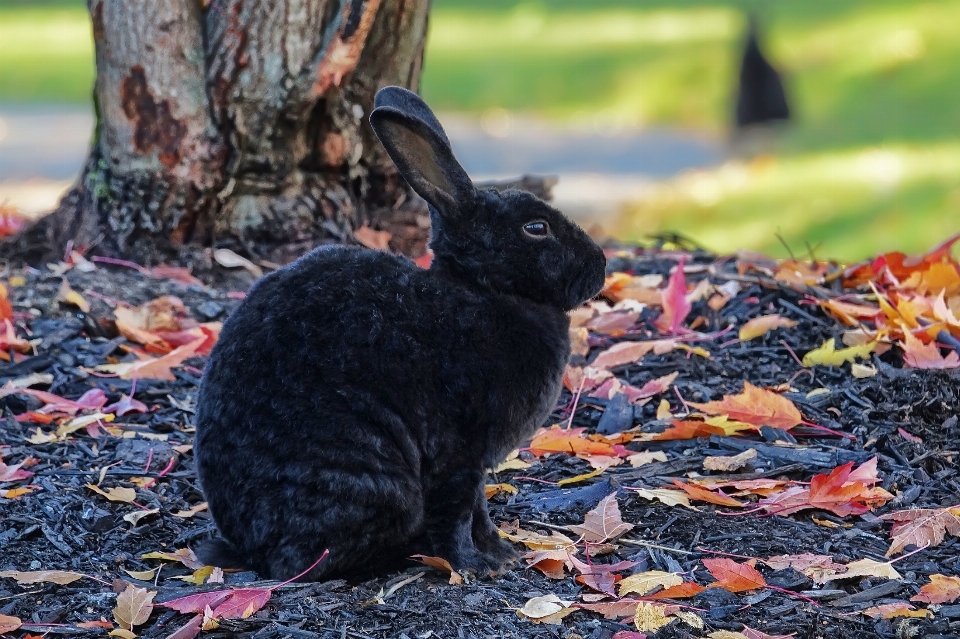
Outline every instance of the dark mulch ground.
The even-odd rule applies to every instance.
[[[585,460],[554,454],[525,471],[499,477],[520,489],[518,495],[494,497],[490,506],[495,522],[519,520],[526,529],[550,532],[536,522],[559,526],[580,523],[588,510],[618,486],[659,487],[698,469],[706,455],[733,454],[753,445],[760,455],[743,475],[806,479],[846,462],[878,457],[883,486],[898,497],[876,513],[844,519],[815,510],[784,517],[717,516],[712,506],[699,505],[700,512],[643,500],[622,489],[619,498],[624,520],[637,525],[627,537],[649,545],[622,544],[615,556],[639,562],[638,570],[690,571],[704,584],[711,579],[699,563],[710,551],[757,557],[808,552],[831,555],[841,563],[864,558],[882,560],[889,543],[889,526],[875,515],[904,508],[953,506],[960,495],[955,459],[960,449],[960,378],[956,373],[900,369],[895,351],[874,360],[881,373],[861,381],[850,376],[849,366],[805,372],[786,347],[801,355],[841,329],[791,287],[747,283],[719,314],[699,302],[692,313],[709,319],[698,331],[717,331],[774,309],[800,324],[750,342],[728,344],[733,333],[699,344],[713,353],[709,360],[679,351],[647,358],[619,374],[635,386],[677,370],[676,388],[687,401],[709,401],[740,390],[744,379],[762,387],[790,383],[798,392],[790,394],[808,420],[854,437],[831,437],[807,428],[763,431],[767,440],[718,437],[685,441],[627,444],[633,450],[664,450],[669,460],[637,468],[613,467],[587,484],[565,490],[515,475],[553,481],[590,471]],[[184,520],[171,514],[202,502],[190,454],[192,409],[203,361],[200,357],[175,370],[176,382],[138,380],[135,396],[152,410],[119,418],[130,437],[90,437],[82,430],[63,440],[39,445],[26,442],[39,426],[12,418],[40,403],[17,394],[0,399],[0,449],[7,465],[34,458],[30,481],[5,484],[2,488],[33,484],[34,492],[16,499],[0,499],[0,570],[72,570],[96,577],[65,585],[17,583],[0,578],[0,614],[18,616],[26,625],[18,632],[50,635],[95,636],[106,630],[78,628],[78,622],[111,618],[121,580],[158,591],[157,602],[196,592],[198,587],[175,578],[193,572],[178,563],[165,562],[154,582],[139,582],[123,571],[156,568],[161,562],[140,558],[144,553],[188,547],[213,532],[206,512]],[[209,636],[370,638],[545,637],[604,639],[631,627],[581,610],[565,618],[561,626],[538,625],[519,618],[514,610],[532,597],[550,593],[575,601],[582,588],[571,578],[558,582],[518,565],[498,578],[452,587],[444,576],[419,566],[364,583],[290,584],[277,590],[268,604],[249,619],[223,621]],[[658,632],[657,638],[702,637],[715,630],[741,630],[745,624],[768,633],[793,633],[803,638],[960,637],[960,606],[943,606],[932,619],[875,620],[856,613],[859,609],[915,595],[928,574],[960,574],[957,537],[897,562],[903,581],[870,578],[833,582],[819,588],[798,572],[763,570],[768,582],[817,600],[820,606],[773,590],[737,595],[713,588],[683,603],[699,611],[708,627],[701,631],[676,623]],[[49,391],[73,399],[97,385],[114,401],[131,390],[131,382],[93,376],[82,369],[123,358],[122,338],[112,337],[97,320],[111,317],[111,299],[137,305],[163,294],[178,295],[200,321],[222,320],[238,302],[223,291],[152,278],[126,268],[102,267],[92,273],[68,272],[65,279],[93,305],[86,316],[55,300],[61,279],[47,271],[6,273],[25,277],[25,285],[10,289],[11,300],[35,338],[42,338],[35,355],[16,365],[0,363],[0,384],[36,371],[54,375]],[[108,502],[83,486],[104,476],[103,486],[132,486],[130,478],[158,476],[173,458],[174,467],[149,488],[137,488],[138,504],[161,511],[133,526],[121,517],[138,509],[133,504]],[[189,618],[158,607],[139,633],[143,637],[166,637]],[[676,262],[654,255],[611,260],[611,268],[667,274]],[[604,411],[603,401],[583,398],[572,424],[595,428]],[[635,410],[633,423],[656,430],[656,401]],[[254,581],[253,573],[226,574],[228,585]],[[923,441],[915,444],[898,433],[900,427]],[[420,573],[419,578],[391,592],[391,586]],[[784,448],[775,442],[796,438],[799,446]],[[831,391],[808,399],[805,394],[817,387]],[[667,398],[675,410],[681,402],[673,392]],[[565,393],[560,407],[570,406],[571,396]],[[567,417],[559,408],[553,421]]]

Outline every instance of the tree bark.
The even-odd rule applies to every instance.
[[[32,261],[56,257],[68,246],[146,263],[196,256],[206,247],[226,247],[262,260],[284,264],[318,244],[351,241],[353,229],[366,224],[392,233],[392,248],[416,256],[424,251],[429,224],[424,203],[412,197],[372,133],[367,120],[377,89],[390,84],[418,89],[430,0],[149,0],[88,0],[96,51],[97,77],[94,93],[98,123],[84,173],[53,213],[0,248],[0,255]]]

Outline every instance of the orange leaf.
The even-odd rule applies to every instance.
[[[741,564],[727,558],[714,558],[712,559],[703,559],[702,563],[717,581],[709,587],[719,587],[734,593],[767,587],[764,577],[752,566],[746,563]]]
[[[673,479],[673,484],[681,489],[689,495],[692,499],[724,506],[736,507],[743,508],[744,504],[720,492],[714,492],[700,486],[686,483],[677,479]]]
[[[672,426],[651,438],[656,441],[683,440],[725,434],[723,429],[713,426],[702,421],[692,420],[672,420]]]
[[[905,602],[892,602],[894,603],[883,604],[865,609],[860,612],[872,618],[878,618],[889,619],[897,617],[932,617],[933,613],[925,609],[918,610],[913,606]]]
[[[798,322],[785,318],[778,314],[772,314],[751,319],[742,326],[739,332],[738,336],[740,340],[747,341],[764,335],[771,330],[782,327],[789,328],[797,326]]]
[[[802,422],[802,415],[792,402],[778,394],[755,386],[745,380],[743,392],[737,395],[726,395],[723,400],[700,404],[688,401],[689,405],[711,415],[727,415],[730,419],[758,426],[766,425],[778,428],[789,429]]]
[[[677,586],[666,588],[656,593],[644,596],[648,599],[677,599],[693,597],[707,588],[693,582],[685,582]]]
[[[594,368],[607,370],[628,364],[638,362],[644,358],[647,354],[653,350],[657,342],[648,341],[646,342],[620,342],[601,352],[597,356],[589,365]]]
[[[585,438],[581,435],[586,428],[563,429],[556,426],[542,431],[531,441],[529,451],[536,456],[541,456],[552,453],[566,453],[572,455],[599,455],[618,456],[618,452],[611,444],[593,441]]]
[[[0,208],[0,237],[4,237],[17,234],[28,225],[29,219],[15,207],[3,204]]]
[[[921,587],[920,593],[911,598],[911,601],[923,602],[933,604],[951,603],[960,598],[960,577],[934,574],[929,576],[931,582]]]
[[[389,249],[389,242],[392,237],[392,233],[385,231],[377,231],[368,226],[363,226],[353,231],[354,238],[361,244],[367,248],[371,249],[384,251]]]

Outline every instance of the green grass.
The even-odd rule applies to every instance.
[[[765,27],[768,52],[785,73],[796,117],[778,144],[776,161],[741,170],[735,164],[669,181],[652,197],[629,210],[616,231],[627,240],[664,228],[684,231],[719,251],[749,246],[784,255],[777,232],[795,249],[822,244],[820,253],[852,259],[890,248],[919,251],[960,228],[960,49],[960,0],[434,0],[422,85],[425,97],[438,109],[479,113],[496,108],[518,110],[556,119],[630,125],[688,126],[719,137],[727,131],[745,11],[758,11]],[[81,0],[0,0],[0,101],[88,100],[94,78],[89,20]],[[900,171],[897,179],[863,178],[870,171]]]

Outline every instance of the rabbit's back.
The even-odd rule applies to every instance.
[[[196,452],[201,483],[220,530],[245,563],[272,577],[288,577],[311,563],[324,548],[332,548],[327,573],[365,569],[361,548],[380,548],[399,557],[409,553],[422,531],[425,498],[443,487],[431,486],[431,477],[448,475],[447,466],[495,462],[540,423],[555,403],[568,350],[565,314],[463,287],[403,259],[378,252],[345,248],[318,249],[299,261],[264,278],[226,323],[208,364],[198,404]]]

